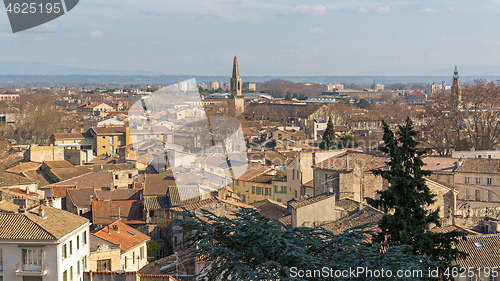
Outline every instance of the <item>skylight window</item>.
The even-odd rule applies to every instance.
[[[477,249],[483,249],[484,247],[482,243],[478,242],[474,242],[474,246],[475,245]]]
[[[135,233],[131,231],[126,231],[129,233],[133,235],[133,236],[137,236],[136,235]]]

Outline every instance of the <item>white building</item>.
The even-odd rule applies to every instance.
[[[92,262],[91,267],[102,271],[108,271],[114,268],[119,268],[126,271],[137,271],[147,264],[147,243],[150,239],[150,237],[118,220],[113,223],[94,233],[95,236],[116,245],[119,245],[121,250],[119,260],[113,259],[112,255],[104,255],[97,251],[92,253]],[[118,266],[114,263],[119,262]]]
[[[89,221],[84,218],[56,208],[40,206],[27,211],[22,206],[17,210],[0,211],[0,280],[19,281],[78,281],[83,280],[83,271],[87,269],[89,250]]]

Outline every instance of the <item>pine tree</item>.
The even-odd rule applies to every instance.
[[[335,132],[333,123],[330,117],[327,124],[327,127],[324,133],[322,142],[320,144],[320,149],[325,150],[335,149],[336,148],[335,137]]]
[[[366,238],[373,233],[361,229],[370,228],[365,225],[338,235],[334,234],[319,227],[313,228],[301,227],[284,230],[273,220],[261,215],[256,209],[242,209],[225,217],[219,216],[204,210],[198,213],[185,211],[183,215],[184,220],[174,219],[173,223],[181,227],[183,233],[188,234],[183,242],[192,252],[195,256],[206,265],[199,277],[203,280],[271,280],[293,281],[314,280],[380,280],[380,278],[368,277],[362,274],[345,278],[336,278],[322,275],[308,276],[304,271],[302,277],[294,274],[298,270],[321,270],[325,268],[337,271],[362,268],[391,270],[396,275],[397,270],[423,270],[423,275],[427,276],[428,268],[435,268],[437,263],[421,256],[414,255],[404,249],[408,248],[405,244],[381,250],[381,244],[373,245],[365,242]],[[392,278],[389,280],[422,280],[416,276],[412,278]]]
[[[424,177],[431,175],[430,171],[422,169],[424,164],[420,157],[427,152],[417,149],[418,142],[413,139],[417,134],[413,127],[412,121],[408,117],[404,126],[398,126],[397,136],[392,132],[387,124],[383,121],[384,135],[384,146],[379,149],[390,157],[388,163],[389,169],[374,171],[374,174],[379,175],[389,182],[388,190],[378,191],[379,199],[366,198],[367,202],[373,207],[381,209],[385,214],[379,224],[381,232],[373,238],[376,243],[387,241],[390,246],[399,245],[411,245],[413,254],[425,256],[440,262],[440,268],[444,269],[451,266],[451,264],[456,258],[465,257],[465,254],[452,246],[458,243],[459,238],[465,238],[464,233],[456,231],[445,233],[436,233],[426,230],[427,226],[433,224],[440,227],[439,214],[439,209],[429,212],[428,207],[435,202],[436,195],[432,193],[426,184]]]

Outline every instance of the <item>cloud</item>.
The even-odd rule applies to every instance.
[[[439,13],[439,10],[430,8],[426,8],[419,10],[416,12],[430,14],[434,14]]]
[[[282,15],[290,16],[297,15],[308,16],[312,16],[317,17],[326,15],[327,11],[326,7],[320,4],[316,5],[298,5],[294,7],[295,8],[283,12]]]
[[[375,12],[378,14],[389,14],[390,12],[390,5],[386,5],[384,6],[380,6],[375,9]]]
[[[370,13],[378,14],[382,15],[389,14],[391,9],[390,5],[383,5],[385,6],[380,6],[373,8],[368,7],[366,6],[362,6],[358,7],[358,13],[365,14],[372,14]]]
[[[314,28],[310,28],[309,30],[311,33],[318,34],[325,34],[326,32],[326,30],[320,27],[312,27]]]
[[[99,37],[103,35],[103,32],[98,30],[96,31],[94,31],[90,33],[90,36],[95,37]]]
[[[40,35],[36,35],[35,37],[34,35],[33,41],[38,42],[44,41],[44,38]]]

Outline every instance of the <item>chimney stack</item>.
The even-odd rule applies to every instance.
[[[25,210],[26,211],[23,205],[20,205],[18,209],[18,213],[21,214],[25,214]]]
[[[45,218],[45,208],[42,206],[44,205],[40,205],[39,209],[38,210],[38,215],[43,218]]]

